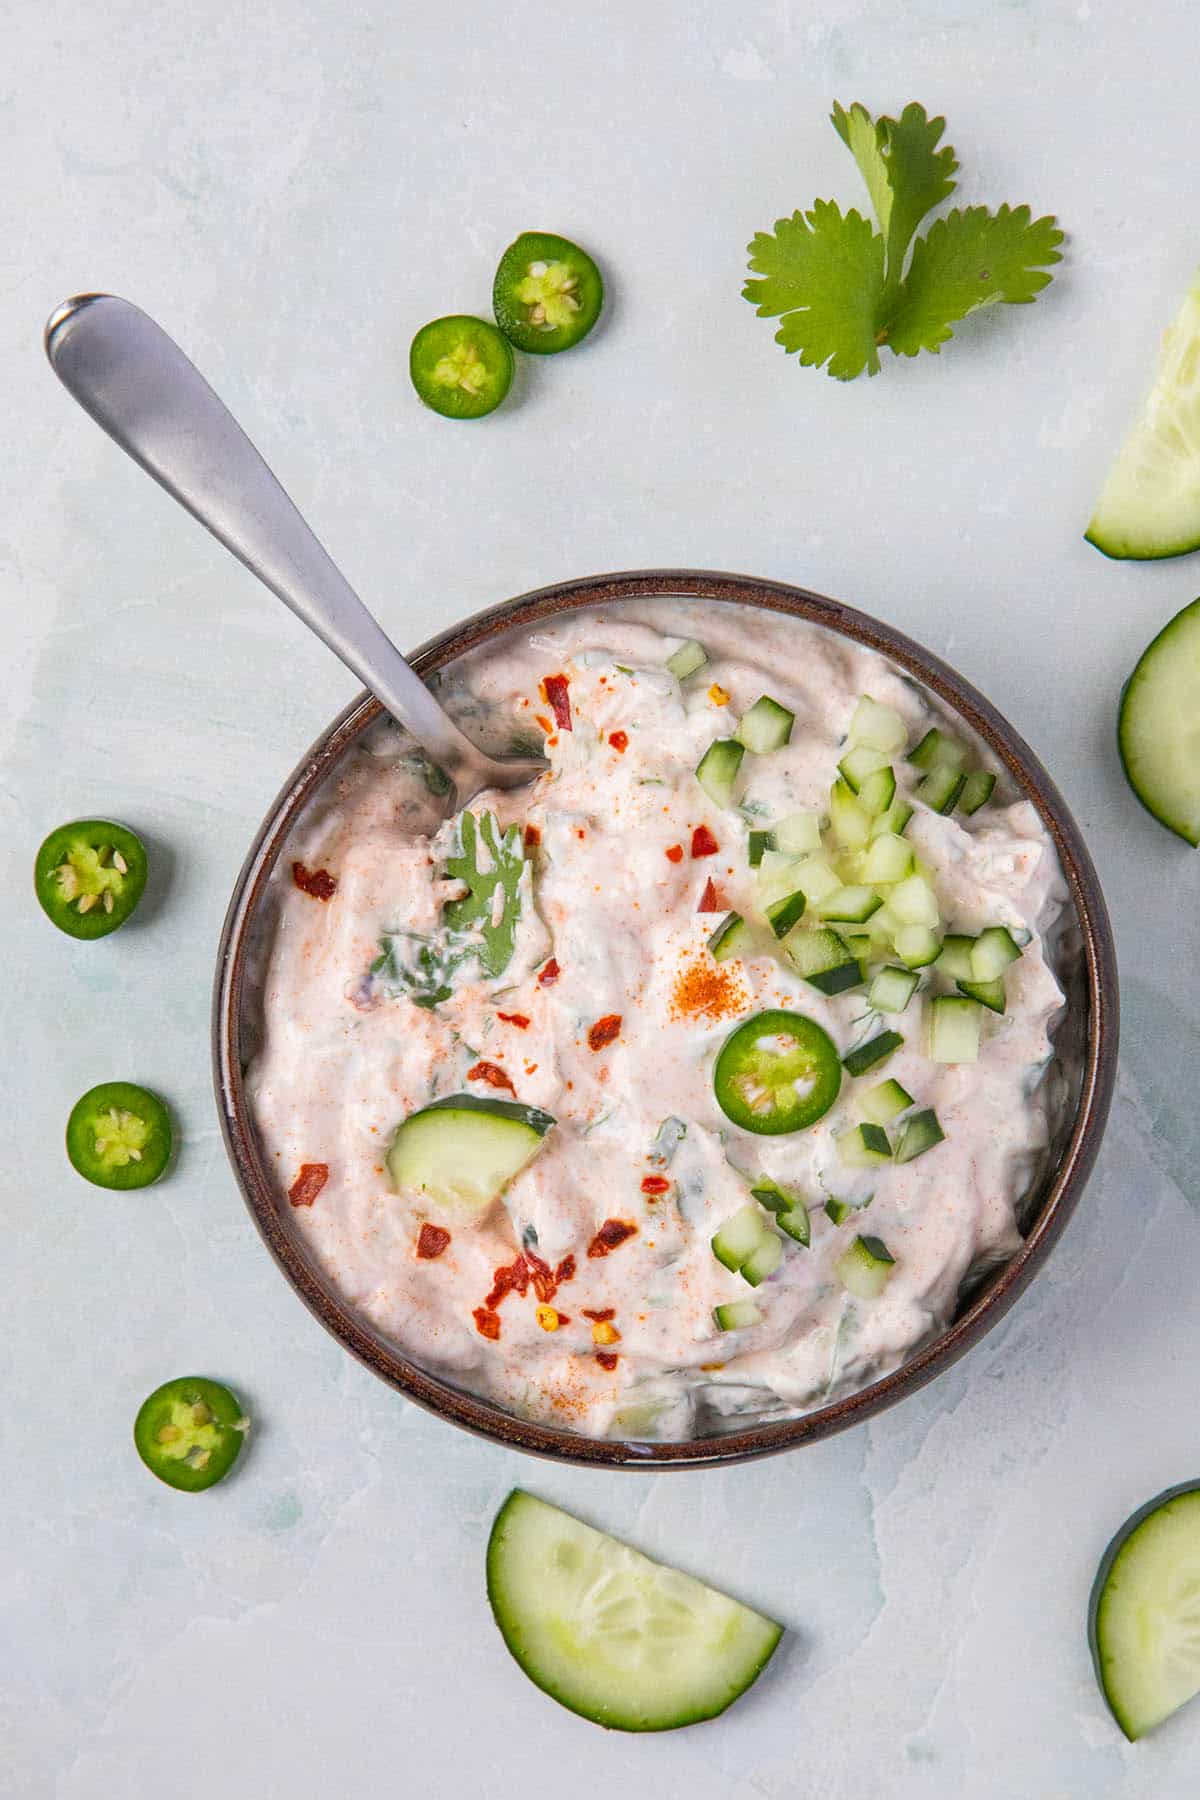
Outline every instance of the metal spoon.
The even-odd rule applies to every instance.
[[[508,789],[529,782],[549,766],[541,757],[494,759],[468,740],[420,680],[343,577],[249,439],[207,382],[163,329],[133,304],[109,294],[75,296],[52,313],[45,330],[45,348],[52,367],[66,388],[99,425],[330,647],[453,780],[460,808],[485,787]]]

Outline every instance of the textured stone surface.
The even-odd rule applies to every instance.
[[[1117,688],[1147,637],[1196,591],[1198,565],[1112,566],[1081,541],[1089,504],[1191,269],[1192,7],[1090,0],[612,4],[539,13],[446,3],[172,8],[64,3],[9,11],[0,95],[0,363],[6,407],[0,558],[5,692],[1,726],[9,1173],[0,1196],[5,1297],[0,1316],[0,1790],[18,1800],[200,1800],[398,1793],[540,1795],[558,1787],[663,1800],[893,1800],[1170,1800],[1194,1791],[1200,1717],[1179,1719],[1137,1750],[1123,1744],[1094,1693],[1082,1631],[1089,1580],[1109,1532],[1137,1502],[1197,1470],[1195,1403],[1196,1105],[1191,943],[1200,865],[1137,810],[1111,744]],[[155,312],[213,378],[402,645],[475,607],[571,573],[676,563],[750,570],[815,586],[881,614],[953,661],[1007,712],[1056,774],[1092,844],[1118,926],[1128,1018],[1123,1080],[1101,1165],[1073,1227],[1029,1297],[965,1364],[877,1424],[764,1467],[645,1481],[529,1465],[417,1414],[348,1360],[312,1323],[266,1259],[227,1173],[210,1098],[206,1039],[212,954],[228,890],[262,811],[302,749],[354,690],[347,674],[83,420],[47,374],[37,335],[52,304],[90,286],[123,292]],[[977,319],[943,353],[844,388],[785,359],[738,294],[748,236],[819,194],[862,205],[856,172],[824,118],[834,97],[894,110],[913,96],[948,113],[967,198],[1056,210],[1071,234],[1069,262],[1038,306]],[[725,1721],[656,1742],[607,1737],[540,1698],[507,1659],[488,1619],[480,1562],[491,1515],[516,1480],[770,1608],[794,1628],[766,1679]],[[486,423],[454,426],[421,411],[406,382],[407,341],[427,317],[487,306],[492,266],[511,235],[533,226],[577,234],[606,265],[613,295],[603,329],[567,359],[521,362],[512,403]],[[131,820],[153,846],[152,888],[137,924],[102,945],[72,947],[29,902],[28,864],[48,826],[94,808]],[[258,1423],[237,1479],[199,1500],[158,1489],[135,1461],[129,1427],[144,1392],[188,1369],[234,1382]],[[127,1076],[160,1086],[183,1121],[180,1167],[159,1190],[123,1198],[84,1188],[58,1148],[68,1105],[95,1080]]]

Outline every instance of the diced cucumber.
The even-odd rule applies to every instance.
[[[386,1155],[386,1165],[394,1186],[400,1192],[421,1193],[448,1210],[481,1212],[497,1199],[536,1153],[555,1120],[549,1113],[519,1103],[482,1099],[466,1093],[440,1099],[411,1115],[397,1127]]]
[[[1002,927],[989,927],[976,938],[971,951],[970,968],[965,975],[956,978],[987,982],[1002,976],[1009,965],[1023,954],[1008,928]]]
[[[784,896],[768,905],[765,911],[765,916],[776,938],[781,940],[797,924],[804,914],[807,902],[803,891],[798,890],[792,894]]]
[[[932,1061],[944,1064],[974,1063],[978,1057],[982,1014],[976,1001],[958,995],[940,995],[929,1001],[929,1056]]]
[[[825,1204],[825,1212],[835,1226],[839,1226],[852,1216],[858,1209],[849,1203],[836,1197],[830,1197]]]
[[[1200,1483],[1188,1482],[1159,1495],[1126,1521],[1105,1551],[1092,1589],[1088,1618],[1088,1636],[1099,1684],[1116,1722],[1132,1742],[1147,1734],[1200,1692]]]
[[[785,746],[789,742],[794,722],[794,714],[767,695],[761,695],[742,717],[736,732],[737,739],[754,754],[765,754]]]
[[[911,845],[902,837],[891,834],[881,834],[870,843],[861,861],[860,871],[864,881],[870,884],[891,884],[904,882],[914,872],[915,860]]]
[[[874,953],[874,944],[870,933],[847,933],[844,939],[850,952],[859,963],[865,980],[866,976],[866,965]]]
[[[821,823],[818,815],[810,812],[801,812],[789,815],[779,822],[774,829],[775,846],[782,852],[795,856],[803,856],[819,852],[821,848]]]
[[[765,1229],[758,1244],[741,1266],[740,1274],[753,1288],[759,1285],[777,1270],[782,1260],[783,1251],[782,1240],[771,1231]]]
[[[796,930],[784,942],[784,952],[797,973],[820,991],[832,995],[861,984],[862,978],[861,966],[839,935],[830,928],[814,931]]]
[[[1200,847],[1200,772],[1196,752],[1196,722],[1200,714],[1200,603],[1197,599],[1173,617],[1142,654],[1121,696],[1117,738],[1124,772],[1137,798],[1152,816],[1191,845]]]
[[[939,765],[930,770],[919,783],[916,790],[919,798],[936,813],[947,815],[953,811],[965,787],[966,777],[960,770],[944,765]]]
[[[881,1126],[873,1123],[864,1123],[836,1136],[835,1140],[842,1160],[849,1166],[857,1168],[875,1167],[892,1159],[892,1148],[886,1133]]]
[[[647,1732],[683,1726],[720,1714],[754,1681],[769,1660],[782,1634],[781,1626],[678,1570],[650,1560],[628,1546],[518,1489],[504,1504],[492,1529],[487,1552],[487,1590],[492,1612],[508,1649],[529,1679],[564,1707],[604,1727]]]
[[[666,660],[666,669],[681,682],[704,667],[709,660],[706,652],[700,644],[694,640],[685,640]]]
[[[824,898],[840,889],[842,883],[830,865],[820,857],[814,856],[800,860],[793,867],[794,885],[803,891],[809,903],[815,906]]]
[[[746,748],[734,739],[721,739],[713,742],[704,753],[695,771],[697,780],[706,794],[717,807],[726,808],[732,805],[737,776]]]
[[[882,901],[879,895],[870,888],[862,885],[848,885],[839,887],[816,902],[814,910],[819,917],[836,922],[864,923],[881,907]]]
[[[896,1079],[888,1079],[870,1090],[857,1101],[859,1108],[869,1122],[883,1126],[913,1106],[913,1098]]]
[[[990,799],[995,787],[996,779],[994,774],[979,769],[968,774],[958,800],[958,810],[965,814],[972,815],[981,809]]]
[[[851,1076],[860,1076],[886,1059],[902,1046],[905,1039],[898,1033],[889,1029],[850,1051],[842,1059],[843,1065]]]
[[[886,834],[898,836],[902,835],[913,816],[914,808],[905,801],[895,800],[885,813],[873,821],[870,830],[871,840]]]
[[[900,1013],[905,1010],[919,984],[919,978],[911,969],[903,969],[888,965],[874,977],[868,995],[868,1003],[875,1011]]]
[[[834,1262],[834,1270],[846,1291],[858,1298],[866,1300],[878,1298],[883,1292],[894,1270],[895,1260],[881,1239],[873,1236],[858,1236],[845,1252]]]
[[[751,830],[748,835],[748,858],[749,866],[756,868],[760,866],[765,851],[777,849],[777,840],[774,830]]]
[[[905,925],[933,928],[939,923],[940,915],[936,895],[929,883],[918,873],[897,884],[892,890],[888,898],[888,905],[893,914]]]
[[[912,765],[924,770],[931,770],[937,767],[960,768],[964,754],[961,744],[938,729],[931,729],[922,738],[909,755],[908,760]]]
[[[999,977],[994,980],[983,982],[960,980],[957,984],[959,992],[997,1014],[1003,1014],[1006,1009],[1006,990],[1003,978]]]
[[[857,848],[867,845],[871,830],[871,817],[844,779],[833,783],[830,795],[830,828],[835,841],[847,848]]]
[[[884,753],[865,744],[859,744],[849,748],[838,764],[839,774],[854,794],[861,797],[861,789],[867,778],[889,766],[889,757]]]
[[[895,1162],[908,1163],[930,1150],[944,1140],[945,1135],[933,1109],[925,1109],[913,1115],[905,1122],[895,1149]]]
[[[896,781],[894,771],[890,765],[867,776],[862,783],[858,797],[861,805],[873,819],[886,814],[893,803],[896,791]]]
[[[779,1227],[788,1237],[804,1247],[809,1247],[811,1234],[810,1216],[807,1206],[801,1201],[797,1201],[788,1211],[778,1214],[776,1220]]]
[[[760,1177],[750,1189],[752,1196],[762,1206],[776,1215],[787,1211],[797,1204],[797,1198],[768,1177]]]
[[[763,1322],[764,1314],[755,1302],[747,1300],[723,1303],[714,1308],[714,1319],[720,1331],[731,1331],[751,1328]]]
[[[947,934],[942,941],[942,947],[935,964],[937,970],[951,980],[968,980],[972,978],[971,954],[976,939],[964,934]]]
[[[934,962],[939,952],[940,944],[935,932],[926,926],[905,925],[896,932],[894,942],[895,951],[910,970],[924,967]]]
[[[747,956],[753,953],[753,934],[740,914],[732,910],[709,937],[707,947],[714,960],[720,963],[734,958]]]
[[[716,1258],[731,1272],[737,1274],[768,1232],[761,1209],[757,1205],[747,1204],[725,1220],[711,1240],[711,1247]]]
[[[900,714],[891,708],[878,703],[868,696],[863,696],[859,701],[849,726],[848,739],[851,744],[864,744],[890,756],[902,749],[907,741],[907,728]]]
[[[755,880],[755,898],[758,905],[764,911],[768,904],[797,890],[795,871],[798,865],[796,859],[772,849],[765,849],[762,854]]]

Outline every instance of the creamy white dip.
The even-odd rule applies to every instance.
[[[792,1009],[820,1022],[843,1053],[880,1028],[860,989],[828,999],[768,952],[716,966],[705,947],[725,908],[751,911],[748,830],[800,810],[825,810],[847,726],[863,693],[902,714],[913,744],[932,723],[968,738],[911,679],[876,654],[813,625],[729,607],[659,601],[570,616],[532,635],[512,635],[458,666],[453,705],[470,730],[475,716],[545,746],[552,772],[527,791],[479,796],[471,810],[533,829],[512,958],[498,978],[460,966],[449,998],[422,1008],[409,996],[422,938],[436,943],[444,902],[462,890],[441,877],[455,831],[400,734],[379,731],[302,825],[275,880],[275,923],[263,982],[263,1041],[248,1078],[262,1143],[286,1193],[306,1164],[328,1167],[319,1193],[287,1211],[339,1293],[417,1363],[516,1412],[592,1435],[681,1438],[808,1410],[884,1375],[952,1319],[963,1278],[1017,1250],[1021,1202],[1048,1137],[1044,1075],[1062,995],[1042,950],[1064,896],[1055,853],[1032,805],[1003,789],[973,818],[943,817],[918,804],[906,835],[934,875],[944,928],[965,934],[1002,924],[1032,935],[1007,975],[1007,1012],[985,1015],[978,1062],[940,1066],[927,1058],[923,993],[892,1018],[906,1042],[880,1070],[844,1083],[834,1108],[810,1130],[771,1138],[734,1128],[714,1100],[712,1062],[733,1026],[765,1006]],[[423,1194],[393,1191],[384,1160],[396,1124],[435,1098],[461,1092],[529,1103],[556,1119],[538,1153],[482,1220],[442,1216]],[[801,1191],[810,1204],[811,1247],[786,1244],[779,1271],[754,1290],[715,1259],[709,1241],[762,1174]],[[848,1170],[834,1139],[861,1118],[854,1097],[889,1076],[937,1114],[946,1140],[910,1164]],[[788,746],[744,761],[736,811],[714,807],[694,778],[699,756],[765,691],[797,715]],[[832,1268],[858,1229],[884,1240],[896,1265],[877,1299],[854,1299]],[[663,666],[684,636],[704,643],[710,664],[682,685]],[[753,1297],[763,1323],[730,1335],[716,1329],[714,1307]],[[572,729],[557,729],[542,682],[567,677]],[[337,880],[327,900],[295,885],[293,860]],[[609,1220],[636,1228],[607,1255],[588,1255]],[[830,1195],[870,1208],[839,1227],[822,1210]],[[436,1257],[417,1255],[422,1225],[450,1232]],[[519,1290],[494,1298],[496,1270],[516,1267]],[[910,798],[919,773],[896,758],[900,793]],[[594,1049],[592,1027],[615,1016],[618,1035]],[[693,834],[707,826],[717,853],[693,857]],[[409,976],[376,970],[382,942]],[[529,1273],[575,1264],[559,1285]],[[721,912],[698,912],[711,879]],[[925,993],[954,987],[925,970]],[[995,768],[981,744],[969,744],[973,762]]]

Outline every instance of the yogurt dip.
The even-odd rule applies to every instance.
[[[912,679],[877,654],[818,626],[757,611],[671,600],[570,615],[531,635],[513,634],[458,662],[444,697],[466,728],[544,744],[551,771],[528,790],[477,796],[470,825],[445,816],[444,782],[394,727],[378,728],[305,817],[273,879],[273,921],[262,986],[261,1043],[247,1079],[260,1137],[296,1230],[343,1297],[416,1363],[512,1411],[588,1435],[679,1439],[797,1415],[881,1378],[951,1321],[963,1282],[1019,1248],[1021,1207],[1049,1138],[1047,1069],[1063,997],[1044,952],[1065,895],[1055,853],[1033,806],[1003,787],[969,816],[928,806],[930,772],[906,760],[932,729],[956,741],[967,768],[995,771],[986,751]],[[793,934],[833,929],[863,960],[842,992],[825,992],[804,978],[763,915],[772,872],[790,859],[749,837],[807,812],[843,876],[869,848],[830,842],[831,790],[863,695],[901,719],[906,743],[891,759],[903,836],[936,899],[938,941],[1006,928],[1015,941],[997,1013],[962,998],[946,958],[912,970],[921,988],[901,1011],[879,1014],[867,1001],[879,968],[905,966],[881,924],[821,920],[814,894]],[[767,1135],[732,1122],[714,1093],[714,1061],[735,1027],[768,1008],[815,1020],[843,1058],[893,1030],[904,1041],[864,1074],[843,1069],[837,1100],[809,1128]],[[398,1124],[457,1094],[549,1115],[526,1162],[493,1205],[473,1206],[392,1177],[387,1158]],[[726,805],[697,781],[697,765],[764,693],[795,716],[786,744],[742,759]],[[758,1285],[715,1256],[711,1240],[741,1214],[779,1242]],[[977,1061],[930,1060],[935,996],[955,996],[979,1041]],[[889,1155],[871,1160],[855,1137],[882,1082],[896,1082],[910,1104],[880,1126]],[[781,1234],[750,1191],[777,1188],[807,1217],[808,1245]],[[731,912],[746,920],[737,955],[715,956],[709,941]],[[709,660],[681,681],[665,664],[691,638]],[[933,1114],[933,1141],[902,1162],[906,1124]],[[462,1148],[444,1111],[447,1179],[461,1180]],[[872,1278],[855,1279],[853,1253],[865,1238]],[[893,929],[897,885],[877,884]]]

